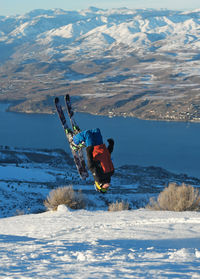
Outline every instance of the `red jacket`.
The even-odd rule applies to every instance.
[[[89,146],[86,148],[88,163],[88,167],[91,171],[95,180],[96,181],[100,183],[110,183],[111,177],[113,175],[114,171],[114,167],[111,158],[111,154],[113,150],[114,142],[113,140],[109,139],[109,144],[107,148],[105,144],[102,144],[94,146]]]
[[[111,156],[105,144],[101,144],[101,145],[94,146],[93,153],[93,160],[95,161],[99,161],[103,170],[104,173],[114,172],[114,167],[111,158]]]

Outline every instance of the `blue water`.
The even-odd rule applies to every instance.
[[[140,120],[132,118],[127,118],[119,117],[111,118],[99,116],[94,116],[82,113],[76,113],[76,119],[81,128],[86,129],[99,127],[101,129],[105,142],[107,138],[112,137],[115,141],[115,149],[113,153],[113,159],[116,166],[127,164],[135,164],[143,166],[159,166],[178,173],[184,173],[198,177],[200,177],[200,124],[196,123],[170,122],[148,121]],[[24,114],[5,112],[6,104],[0,104],[0,145],[6,145],[14,147],[41,148],[62,148],[70,153],[63,130],[57,115],[31,114]]]

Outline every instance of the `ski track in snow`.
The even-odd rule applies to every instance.
[[[58,211],[0,219],[0,278],[91,278],[200,278],[200,212],[183,212],[179,213],[171,212],[148,211],[143,209],[138,210],[115,212],[81,210],[77,211],[68,210],[65,206],[59,206]]]

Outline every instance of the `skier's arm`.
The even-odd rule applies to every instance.
[[[108,145],[107,150],[108,148],[109,153],[112,153],[114,148],[114,140],[110,138],[107,140],[109,144]]]
[[[91,171],[95,168],[95,163],[93,159],[93,152],[94,146],[90,146],[86,148],[87,157],[87,161],[88,167]]]

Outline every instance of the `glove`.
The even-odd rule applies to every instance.
[[[108,141],[109,145],[113,146],[114,144],[114,140],[111,138],[110,138],[106,141]]]

